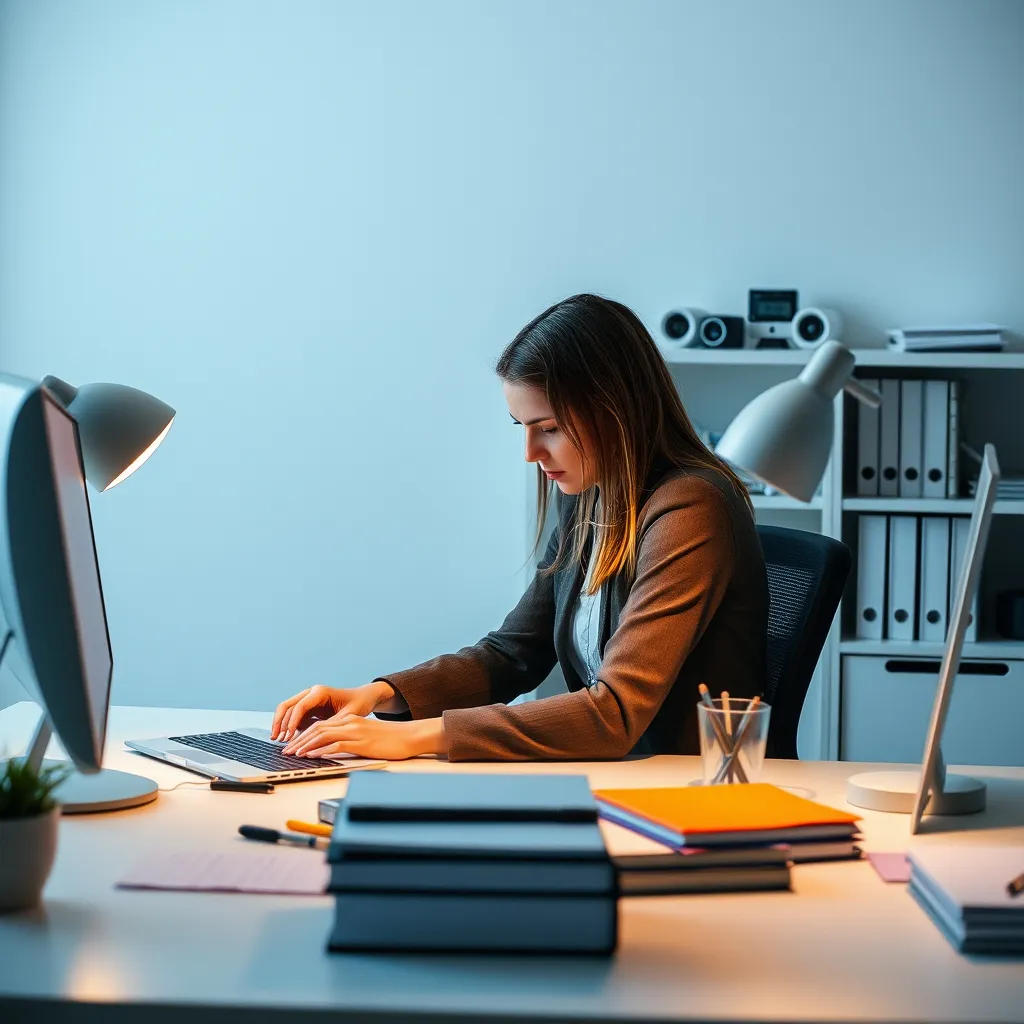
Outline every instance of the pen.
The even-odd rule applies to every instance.
[[[1024,874],[1023,872],[1007,884],[1007,891],[1010,896],[1014,897],[1020,895],[1024,890]]]
[[[331,837],[333,833],[333,828],[331,825],[316,823],[311,823],[293,819],[286,820],[286,827],[293,832],[310,834],[317,836]]]
[[[733,752],[733,743],[731,738],[726,735],[721,723],[717,719],[713,702],[708,688],[705,683],[701,683],[698,688],[699,695],[702,702],[710,711],[708,719],[724,752],[731,756]],[[735,772],[741,783],[745,783],[749,781],[741,764],[737,763],[735,767]],[[722,781],[715,776],[717,781]]]
[[[724,721],[724,730],[727,736],[730,740],[730,744],[733,744],[733,736],[732,721],[730,711],[730,697],[728,691],[723,690],[721,694],[721,699]],[[731,764],[724,780],[730,782],[733,780],[734,775]]]
[[[265,842],[276,843],[280,842],[311,847],[317,849],[326,849],[327,843],[320,837],[279,831],[274,829],[251,825],[241,825],[238,830],[241,835],[246,838]]]
[[[749,714],[760,704],[760,697],[754,696],[743,713],[744,719],[737,731],[735,738],[735,743],[720,767],[712,783],[721,783],[732,769],[735,761],[735,769],[742,782],[748,781],[737,759],[743,742],[754,718]]]

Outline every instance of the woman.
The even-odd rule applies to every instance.
[[[746,491],[734,473],[699,441],[651,335],[632,311],[616,302],[585,293],[566,299],[537,316],[507,347],[496,366],[512,418],[526,430],[525,457],[538,466],[538,522],[545,523],[552,480],[559,493],[558,522],[530,587],[502,625],[477,644],[350,690],[316,686],[283,702],[276,710],[271,735],[288,741],[284,752],[305,756],[356,755],[394,760],[432,752],[452,760],[605,759],[635,753],[696,753],[696,707],[700,682],[743,698],[761,693],[764,679],[768,596],[765,566]],[[541,683],[558,661],[570,692],[512,706],[508,703]],[[404,714],[406,720],[368,719],[370,715]]]

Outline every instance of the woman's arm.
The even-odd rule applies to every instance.
[[[680,669],[717,609],[733,575],[736,558],[730,517],[725,498],[715,485],[698,477],[686,477],[673,484],[668,495],[651,498],[658,506],[650,510],[639,545],[636,578],[615,631],[606,646],[597,683],[592,687],[511,707],[491,706],[446,711],[443,716],[449,760],[597,759],[622,757],[630,751],[649,725],[679,675]]]

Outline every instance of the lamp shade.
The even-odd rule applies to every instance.
[[[111,383],[95,383],[76,388],[53,376],[46,376],[42,382],[77,422],[86,477],[100,491],[108,490],[128,477],[149,458],[165,437],[175,416],[175,410],[150,394],[127,386]]]
[[[726,430],[715,449],[720,457],[750,473],[780,491],[802,501],[811,501],[827,467],[833,440],[833,399],[848,382],[855,363],[854,354],[837,342],[829,341],[820,347],[797,378],[774,386],[755,398],[742,409]]]

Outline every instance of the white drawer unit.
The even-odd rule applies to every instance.
[[[846,655],[842,660],[840,725],[841,755],[844,760],[921,762],[937,683],[940,660],[935,658]],[[1024,765],[1024,662],[1011,660],[964,659],[957,676],[943,736],[943,752],[948,764]]]

